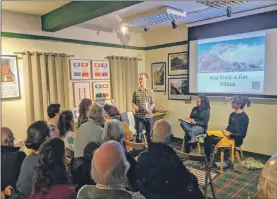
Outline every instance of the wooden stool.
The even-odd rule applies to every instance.
[[[198,154],[201,155],[201,148],[200,144],[199,139],[202,138],[204,139],[206,136],[205,132],[204,134],[198,135],[196,137],[197,141],[196,145],[197,143],[197,146]],[[185,139],[183,139],[182,148],[181,147],[181,152],[184,152],[184,145]]]

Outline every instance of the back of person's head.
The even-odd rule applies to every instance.
[[[203,110],[210,110],[210,106],[209,99],[206,95],[202,94],[200,94],[199,97],[201,100],[200,109]]]
[[[259,180],[258,191],[259,197],[260,199],[264,199],[277,198],[277,153],[276,153],[268,160],[264,167]]]
[[[59,118],[58,125],[59,133],[60,137],[65,137],[67,132],[72,131],[73,131],[73,124],[74,120],[72,119],[74,119],[72,111],[67,110],[62,112]]]
[[[86,116],[89,110],[91,105],[92,105],[92,100],[87,98],[84,98],[79,105],[79,114],[82,116]]]
[[[49,118],[53,118],[57,115],[59,114],[60,110],[60,104],[50,104],[47,108],[47,113]]]
[[[6,127],[1,127],[1,146],[8,146],[13,147],[14,145],[14,141],[15,139],[13,134],[10,128]]]
[[[33,186],[33,189],[35,193],[40,192],[43,188],[47,188],[50,189],[52,185],[61,184],[67,184],[68,182],[68,175],[65,163],[65,146],[63,141],[59,138],[53,138],[44,143],[40,149],[39,159],[37,164],[35,167],[35,174]]]
[[[250,107],[251,103],[251,101],[248,97],[239,95],[235,95],[237,96],[234,96],[232,100],[232,104],[236,104],[239,105],[240,109],[244,109],[246,107],[244,106]]]
[[[126,174],[130,166],[127,160],[126,159],[124,149],[122,145],[119,142],[115,141],[108,141],[101,145],[98,150],[94,153],[92,164],[92,168],[91,175],[95,182],[100,184],[107,185],[112,185],[121,184],[126,182]]]
[[[113,105],[109,104],[105,104],[104,106],[104,110],[105,112],[109,117],[109,118],[113,119],[117,119],[118,120],[123,121],[123,119],[117,107]]]
[[[124,132],[122,124],[120,121],[113,119],[108,121],[107,121],[104,128],[103,133],[104,142],[105,141],[113,140],[115,141],[122,142],[122,141],[124,137]]]
[[[95,103],[94,103],[91,108],[89,112],[89,118],[90,118],[101,124],[104,122],[104,111],[103,106],[99,105],[101,104]]]
[[[37,151],[40,147],[47,139],[49,136],[50,138],[50,130],[46,122],[44,121],[37,121],[29,126],[27,132],[27,138],[25,142],[25,146],[30,149]]]
[[[156,121],[153,127],[152,137],[152,141],[156,143],[162,143],[167,144],[169,142],[172,135],[172,127],[170,123],[167,121],[162,119],[157,121]]]

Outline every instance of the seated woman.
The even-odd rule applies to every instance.
[[[25,196],[29,196],[31,194],[32,190],[32,183],[35,165],[38,163],[39,155],[39,149],[42,144],[50,137],[50,130],[46,122],[44,121],[38,121],[30,125],[27,131],[27,138],[25,142],[25,145],[27,148],[32,150],[31,154],[26,157],[23,162],[21,168],[19,176],[16,184],[16,188],[18,192]]]
[[[33,194],[27,198],[30,199],[37,199],[41,198],[46,199],[76,199],[76,193],[74,187],[69,185],[69,179],[65,162],[65,146],[63,141],[59,138],[54,138],[44,143],[40,150],[38,162],[35,167],[34,173],[33,190]]]
[[[188,118],[184,121],[181,122],[181,126],[185,132],[185,136],[184,138],[185,140],[184,145],[185,151],[186,153],[190,153],[190,148],[189,144],[192,144],[196,142],[196,136],[199,135],[204,134],[208,127],[208,124],[210,116],[210,106],[208,97],[202,94],[200,94],[196,102],[197,106],[192,109],[190,116],[190,118]]]
[[[73,127],[74,121],[73,113],[71,111],[67,110],[68,111],[63,111],[60,116],[58,123],[59,135],[64,141],[66,149],[66,153],[67,157],[72,158],[74,157],[74,143],[76,135],[75,134],[73,131]]]
[[[81,128],[79,127],[84,123],[86,123],[88,119],[87,115],[92,105],[92,101],[91,99],[83,98],[79,106],[79,113],[78,120],[78,124],[77,128]]]
[[[124,131],[124,140],[128,141],[132,141],[133,139],[133,134],[128,125],[123,119],[121,115],[116,106],[107,104],[104,105],[105,115],[105,120],[115,119],[121,121]],[[129,146],[125,146],[126,150],[129,152],[133,150],[133,148]]]
[[[249,121],[249,119],[247,115],[243,110],[247,104],[248,108],[249,107],[251,102],[247,97],[241,96],[234,96],[232,102],[232,107],[235,111],[230,114],[228,127],[222,131],[223,136],[229,139],[234,139],[235,141],[235,146],[241,146],[246,135],[248,127]],[[211,136],[207,136],[204,140],[204,148],[206,156],[208,161],[210,161],[210,154],[212,151],[212,146],[213,144],[217,144],[222,138],[223,137],[218,137],[213,135]]]

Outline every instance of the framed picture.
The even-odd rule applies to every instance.
[[[166,63],[164,62],[160,62],[156,63],[152,63],[151,67],[152,85],[153,90],[156,91],[165,92],[166,90]]]
[[[187,75],[188,73],[188,56],[187,52],[181,52],[177,53],[172,53],[168,54],[168,75],[170,76],[174,76]]]
[[[79,111],[79,107],[74,107],[72,110],[73,115],[74,119],[74,122],[77,123],[78,123]]]
[[[94,96],[94,100],[97,101],[107,100],[111,98],[110,82],[93,82],[93,88]]]
[[[109,80],[110,78],[110,72],[109,61],[92,61],[92,75],[93,73],[92,78],[94,80]]]
[[[73,82],[73,86],[74,102],[74,107],[79,107],[79,105],[82,99],[87,98],[89,98],[90,100],[91,97],[90,82]]]
[[[175,78],[168,78],[168,99],[171,100],[189,100],[192,98],[187,94],[189,93],[189,89],[188,78],[186,75],[185,77]]]
[[[91,78],[91,62],[92,61],[88,60],[70,59],[70,79],[73,80],[90,80]]]
[[[1,97],[3,100],[8,99],[20,99],[21,96],[20,91],[19,76],[18,67],[17,56],[6,56],[2,55],[1,58],[2,59],[1,64],[1,87],[2,97]]]

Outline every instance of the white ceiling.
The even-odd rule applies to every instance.
[[[174,8],[181,9],[187,13],[187,17],[176,21],[177,25],[186,24],[219,17],[226,16],[226,8],[217,9],[211,8],[196,2],[197,1],[147,1],[118,11],[93,19],[76,26],[84,28],[102,31],[112,31],[119,28],[121,24],[121,20],[127,17],[133,16],[151,9],[156,8],[163,6],[168,6]],[[277,11],[277,1],[250,1],[250,2],[243,4],[232,6],[232,11],[234,14],[237,13],[237,15],[245,12],[246,16],[252,13],[248,11],[252,11],[258,9],[265,8],[273,6]],[[168,27],[172,26],[170,22],[167,23],[156,25],[150,29],[153,29]],[[139,31],[135,28],[132,28],[131,31]],[[139,30],[140,33],[143,30]]]
[[[62,6],[68,3],[70,1],[2,1],[2,10],[3,10],[20,13],[35,15],[39,15],[40,16],[45,14]]]

